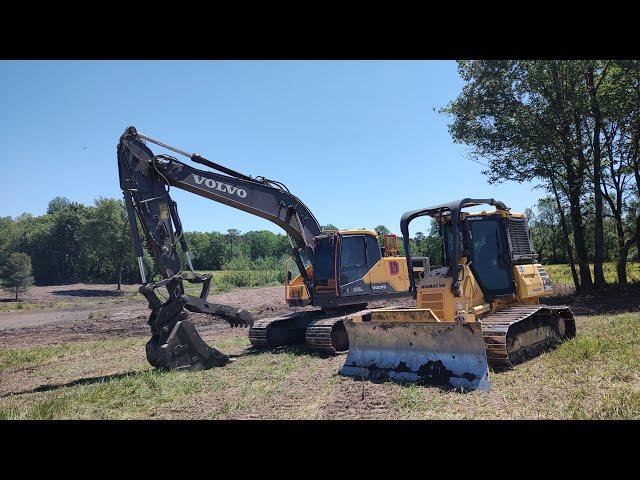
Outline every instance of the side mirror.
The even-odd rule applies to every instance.
[[[291,282],[292,278],[292,273],[291,271],[287,271],[287,278],[288,282]]]

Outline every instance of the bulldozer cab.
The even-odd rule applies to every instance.
[[[493,298],[505,295],[512,295],[515,290],[509,260],[509,248],[504,219],[497,215],[466,216],[461,223],[464,249],[463,253],[470,261],[470,267],[482,290],[487,298]]]
[[[512,265],[535,263],[536,255],[534,251],[526,220],[522,214],[511,214],[504,203],[491,199],[465,199],[445,204],[409,212],[402,216],[401,229],[404,237],[407,262],[412,263],[410,250],[408,224],[417,217],[429,216],[437,220],[442,241],[442,253],[445,270],[444,276],[453,279],[452,288],[458,289],[458,276],[463,264],[468,264],[485,296],[488,300],[512,295],[516,292],[512,269]],[[495,206],[495,211],[472,214],[461,210],[484,204]],[[415,292],[416,286],[412,278],[410,289]]]

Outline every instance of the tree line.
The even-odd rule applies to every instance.
[[[464,84],[461,94],[440,111],[452,117],[449,129],[454,141],[471,146],[470,159],[486,166],[484,172],[490,183],[536,181],[547,195],[539,204],[539,217],[534,220],[534,229],[538,230],[537,241],[547,258],[564,259],[570,264],[576,290],[588,290],[606,286],[602,264],[609,258],[615,258],[618,283],[627,283],[627,265],[634,247],[640,249],[640,61],[608,61],[592,60],[578,61],[536,60],[458,61],[458,70]],[[593,263],[593,277],[588,263]]]
[[[58,196],[49,203],[46,214],[38,216],[23,214],[14,219],[0,216],[0,280],[14,292],[17,300],[19,292],[35,281],[38,285],[62,284],[80,282],[113,283],[135,283],[139,281],[139,273],[133,251],[125,207],[119,199],[100,198],[91,206],[86,206]],[[281,270],[291,247],[286,235],[263,230],[243,233],[236,229],[229,229],[226,234],[215,232],[186,231],[195,270]],[[535,248],[543,264],[569,263],[568,249],[561,225],[561,216],[554,197],[544,197],[532,208],[525,211],[533,235]],[[440,237],[435,221],[431,220],[424,232],[419,231],[410,240],[412,253],[417,256],[429,256],[432,265],[442,265],[442,250]],[[616,224],[608,215],[604,223],[604,261],[617,260],[618,249]],[[145,250],[145,268],[152,276],[160,274],[149,255]],[[375,229],[381,246],[385,234],[392,233],[385,225],[377,225]],[[586,238],[593,239],[594,222],[585,222]],[[595,258],[595,241],[586,242],[589,258]],[[640,260],[640,244],[636,253],[629,256],[631,260]],[[325,230],[339,230],[333,225],[329,224],[321,227]],[[399,255],[404,255],[403,243],[399,241]]]
[[[77,282],[117,283],[119,289],[121,282],[134,283],[139,281],[139,272],[135,257],[125,208],[121,200],[110,198],[98,198],[92,206],[87,206],[59,196],[49,202],[46,213],[38,216],[26,213],[14,218],[0,216],[0,278],[5,286],[17,282],[16,272],[20,270],[21,283],[29,283],[30,277],[38,285],[67,284]],[[236,229],[229,229],[226,234],[215,232],[186,232],[194,268],[200,270],[238,269],[255,268],[259,269],[282,268],[280,261],[291,249],[287,236],[264,230],[242,233]],[[157,268],[145,248],[144,264],[147,270],[153,276],[158,274]]]
[[[16,295],[34,282],[38,285],[51,285],[81,282],[96,283],[118,283],[135,283],[139,281],[139,272],[133,249],[125,206],[121,200],[110,198],[98,198],[91,207],[62,197],[56,197],[50,201],[45,214],[37,216],[25,213],[15,218],[0,216],[0,283],[14,291]],[[242,232],[236,229],[228,229],[226,233],[190,231],[184,232],[189,244],[193,265],[196,270],[282,270],[284,258],[290,254],[291,246],[286,235],[265,230]],[[145,268],[152,278],[159,275],[156,265],[145,248],[144,259]],[[375,226],[381,246],[385,234],[391,232],[385,225]],[[322,225],[323,230],[339,230],[333,224]],[[400,254],[404,253],[400,242]],[[418,248],[418,255],[424,250]]]

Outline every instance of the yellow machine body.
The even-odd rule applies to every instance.
[[[351,278],[348,284],[353,285],[345,290],[344,285],[339,284],[342,261],[343,250],[337,248],[333,260],[339,273],[321,284],[314,284],[314,297],[334,295],[338,298],[344,297],[344,302],[363,303],[374,300],[382,295],[407,294],[409,287],[409,275],[405,257],[397,255],[397,247],[385,241],[385,247],[381,249],[378,256],[372,259],[372,249],[368,249],[363,257],[367,261],[366,266],[356,278]],[[301,274],[298,273],[295,277],[285,282],[285,299],[291,306],[298,306],[312,303],[312,297]],[[342,239],[353,237],[363,237],[368,242],[378,242],[377,232],[364,229],[350,229],[333,232],[336,237]],[[285,263],[285,270],[288,280],[292,268],[296,268],[290,258]],[[309,264],[305,268],[307,274],[313,281],[314,273],[313,265]],[[349,298],[345,298],[345,294],[350,294]],[[396,237],[392,235],[386,237]]]
[[[488,376],[490,362],[494,368],[507,368],[575,335],[575,321],[569,308],[540,305],[540,297],[551,294],[551,282],[542,265],[534,262],[536,257],[524,214],[510,212],[505,205],[492,199],[484,200],[466,200],[405,213],[401,222],[402,233],[407,236],[409,222],[416,217],[429,215],[439,222],[445,266],[432,268],[428,258],[423,258],[412,288],[415,292],[416,308],[388,308],[364,310],[348,316],[345,321],[350,347],[349,354],[341,370],[342,374],[355,377],[397,379],[467,389],[488,389],[490,384]],[[473,213],[461,212],[462,208],[489,202],[498,208],[494,211]],[[409,252],[406,263],[415,263]]]
[[[477,281],[468,265],[464,264],[460,273],[461,293],[459,297],[454,296],[451,286],[452,278],[433,276],[426,277],[419,282],[416,294],[416,307],[432,310],[438,321],[454,321],[462,315],[467,322],[479,321],[486,313],[498,311],[512,304],[539,304],[539,297],[551,294],[551,290],[546,272],[541,264],[523,265],[514,266],[512,272],[516,287],[516,294],[510,299],[503,298],[491,302],[487,302]]]

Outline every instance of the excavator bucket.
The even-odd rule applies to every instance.
[[[340,374],[358,378],[376,380],[391,379],[449,388],[489,390],[488,366],[481,325],[477,323],[439,322],[430,309],[412,309],[391,308],[387,309],[365,310],[350,316],[344,322],[348,334],[350,349]]]

